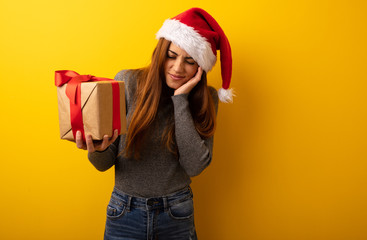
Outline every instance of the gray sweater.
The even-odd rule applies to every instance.
[[[164,196],[184,188],[191,183],[190,177],[198,175],[210,164],[212,157],[213,141],[213,137],[203,140],[197,132],[189,109],[188,94],[183,94],[172,96],[160,102],[156,117],[153,123],[150,134],[145,138],[140,151],[140,159],[127,158],[122,155],[116,156],[124,149],[125,143],[125,135],[120,135],[115,142],[102,152],[89,153],[88,157],[91,163],[100,171],[104,171],[115,165],[115,187],[121,191],[134,196],[143,197],[155,197]],[[136,90],[136,79],[130,72],[122,70],[115,76],[115,80],[125,81],[125,87],[127,120],[134,110],[134,94]],[[179,154],[178,156],[172,153],[161,143],[161,139],[166,123],[170,119],[174,119],[175,123],[175,139]],[[218,98],[216,90],[211,86],[209,89],[214,101],[216,110],[218,109]]]

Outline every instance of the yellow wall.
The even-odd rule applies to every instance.
[[[59,140],[56,89],[53,83],[54,71],[64,69],[111,78],[121,69],[141,67],[147,64],[156,43],[155,34],[165,19],[174,16],[192,6],[203,7],[218,20],[227,34],[233,49],[233,73],[232,86],[237,94],[233,104],[220,104],[213,163],[202,175],[193,179],[197,226],[200,239],[215,240],[304,240],[356,240],[367,239],[367,127],[367,87],[367,27],[367,1],[329,1],[325,0],[277,1],[264,0],[254,1],[177,1],[65,0],[61,1],[39,0],[28,1],[2,0],[0,4],[0,60],[1,143],[0,182],[0,239],[102,239],[106,207],[113,184],[113,169],[101,174],[88,162],[85,152],[77,149],[71,142]],[[220,68],[218,64],[209,75],[210,81],[216,88],[220,87]]]

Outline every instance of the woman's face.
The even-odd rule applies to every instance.
[[[165,73],[166,83],[169,87],[173,89],[177,89],[184,84],[189,80],[194,77],[198,69],[198,65],[188,53],[176,45],[171,43],[167,53],[167,58],[165,64]]]

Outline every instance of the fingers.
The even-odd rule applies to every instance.
[[[104,150],[116,140],[118,136],[118,131],[119,130],[115,129],[112,137],[111,138],[107,135],[104,135],[103,140],[101,146],[101,150]]]
[[[101,144],[99,145],[98,150],[99,151],[103,151],[110,145],[109,141],[109,137],[108,135],[104,135],[103,138],[103,140]]]
[[[118,130],[116,129],[115,128],[113,136],[111,140],[111,144],[112,143],[117,139],[118,135]]]
[[[114,133],[112,137],[111,138],[107,135],[104,135],[102,142],[103,143],[101,143],[96,146],[95,145],[95,150],[99,151],[103,151],[105,150],[117,139],[118,135],[118,130],[116,130],[118,129],[114,130]]]
[[[80,131],[77,131],[76,136],[76,143],[78,148],[81,149],[87,150],[91,153],[97,151],[103,151],[111,144],[117,139],[118,135],[118,129],[114,130],[113,136],[111,138],[107,135],[104,135],[102,142],[98,143],[94,143],[91,135],[87,135],[86,137],[86,141],[84,144],[81,133]]]
[[[198,82],[201,80],[202,75],[203,71],[201,67],[199,67],[197,72],[195,76],[194,75],[194,80]]]
[[[186,83],[189,85],[191,85],[191,89],[190,90],[195,86],[197,85],[197,84],[201,79],[203,71],[201,67],[199,67],[198,70],[192,79],[191,79]]]
[[[86,138],[86,144],[88,152],[92,153],[93,152],[96,150],[93,142],[92,137],[91,135],[87,135]]]
[[[76,136],[76,140],[75,138],[76,142],[77,148],[86,150],[87,148],[87,147],[84,143],[82,137],[82,135],[80,131],[77,131]]]
[[[192,78],[180,87],[179,88],[175,90],[174,95],[176,95],[188,93],[196,86],[201,79],[203,72],[202,68],[200,67],[199,67],[197,72],[194,76],[193,78]]]

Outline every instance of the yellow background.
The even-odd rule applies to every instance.
[[[2,0],[0,4],[0,77],[1,127],[0,184],[0,239],[102,239],[105,220],[105,211],[114,182],[112,169],[104,173],[97,172],[89,162],[84,151],[77,149],[73,143],[59,139],[56,88],[54,84],[54,71],[64,69],[111,78],[121,69],[141,67],[149,63],[151,54],[156,43],[155,34],[165,20],[193,6],[204,8],[216,18],[225,31],[231,43],[233,56],[233,76],[231,85],[237,94],[233,104],[220,104],[212,165],[203,174],[193,179],[196,221],[199,239],[208,240],[304,240],[367,240],[367,109],[367,67],[367,2],[362,0],[240,1],[169,1],[65,0],[61,1],[39,0],[28,1]],[[220,68],[218,64],[208,76],[212,86],[221,87]]]

